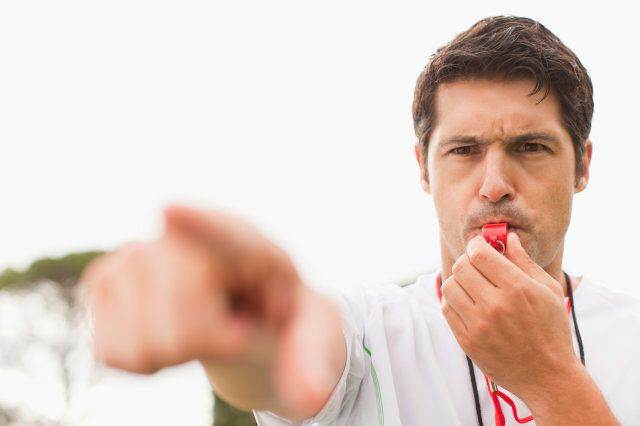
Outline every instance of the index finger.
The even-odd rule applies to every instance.
[[[499,288],[507,288],[512,287],[514,283],[524,280],[530,280],[530,277],[485,241],[484,237],[480,236],[476,236],[469,241],[466,248],[467,255],[472,265],[489,281]]]

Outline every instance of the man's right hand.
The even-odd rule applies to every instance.
[[[302,284],[299,275],[287,254],[247,223],[234,216],[215,211],[202,211],[180,206],[171,206],[165,210],[165,233],[158,241],[131,243],[92,262],[79,280],[86,289],[95,327],[95,347],[98,358],[110,366],[133,372],[150,373],[164,367],[192,360],[200,360],[218,394],[232,404],[242,409],[266,409],[288,418],[299,419],[312,416],[323,406],[338,380],[345,364],[346,350],[337,309],[331,302]]]

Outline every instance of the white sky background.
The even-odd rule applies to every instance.
[[[592,9],[581,2],[398,2],[279,2],[249,1],[223,2],[114,0],[108,1],[25,1],[0,3],[0,235],[0,267],[24,267],[37,257],[62,255],[70,251],[114,248],[129,240],[156,238],[161,231],[161,207],[173,201],[233,211],[249,219],[290,253],[310,285],[327,287],[376,284],[402,280],[439,266],[437,224],[431,198],[422,192],[413,151],[411,105],[415,80],[432,52],[482,17],[498,14],[518,14],[540,20],[575,51],[589,71],[595,86],[594,152],[589,189],[575,197],[573,220],[566,242],[565,269],[574,274],[585,274],[607,287],[640,296],[635,267],[640,230],[637,225],[640,145],[637,132],[638,68],[636,15],[611,0]]]
[[[0,7],[0,196],[5,204],[0,219],[0,266],[25,266],[34,258],[77,250],[115,247],[128,240],[155,238],[161,230],[161,207],[173,200],[232,210],[254,222],[290,252],[310,284],[326,286],[365,284],[393,281],[438,266],[437,226],[430,196],[419,187],[410,109],[415,79],[434,50],[481,17],[501,13],[521,14],[541,20],[577,53],[591,73],[595,85],[594,156],[590,188],[576,198],[573,223],[567,239],[566,268],[574,273],[583,273],[608,286],[640,295],[630,274],[635,257],[634,242],[638,240],[636,186],[639,180],[636,100],[640,95],[635,72],[639,67],[633,14],[611,5],[592,10],[557,2],[502,6],[485,3],[425,2],[406,3],[302,2],[181,2],[105,1],[5,2]]]

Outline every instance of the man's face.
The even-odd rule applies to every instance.
[[[589,142],[583,158],[584,174],[575,179],[575,154],[570,135],[562,124],[559,102],[552,92],[541,103],[542,93],[529,96],[534,84],[529,80],[499,81],[478,79],[456,81],[438,86],[435,100],[437,119],[429,144],[426,181],[420,148],[416,145],[416,156],[421,167],[423,188],[433,196],[440,227],[443,261],[449,265],[465,251],[466,242],[481,232],[482,224],[507,222],[511,230],[517,233],[530,256],[542,267],[561,261],[563,241],[570,219],[573,194],[583,190],[587,185],[591,146]]]

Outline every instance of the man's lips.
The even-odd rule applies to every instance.
[[[483,225],[482,225],[470,228],[468,232],[467,233],[467,240],[469,240],[474,237],[478,235],[482,235],[482,229]],[[514,232],[518,234],[520,234],[524,230],[518,226],[513,225],[508,222],[506,222],[507,223],[508,227],[508,232]],[[487,223],[485,224],[506,223],[504,222],[485,222]]]
[[[507,229],[510,233],[510,231],[514,231],[521,228],[518,227],[511,224],[507,222]],[[488,222],[485,224],[493,224],[504,223],[506,222]],[[483,226],[479,226],[476,228],[482,230]]]
[[[516,226],[520,225],[520,221],[513,218],[509,216],[484,216],[486,217],[477,218],[472,222],[471,222],[473,226],[481,227],[486,224],[498,224],[505,223],[511,226]]]
[[[475,229],[482,229],[483,226],[489,224],[499,224],[506,223],[509,231],[512,230],[521,229],[522,227],[520,222],[510,218],[504,217],[490,217],[480,221],[474,222],[472,228]]]

